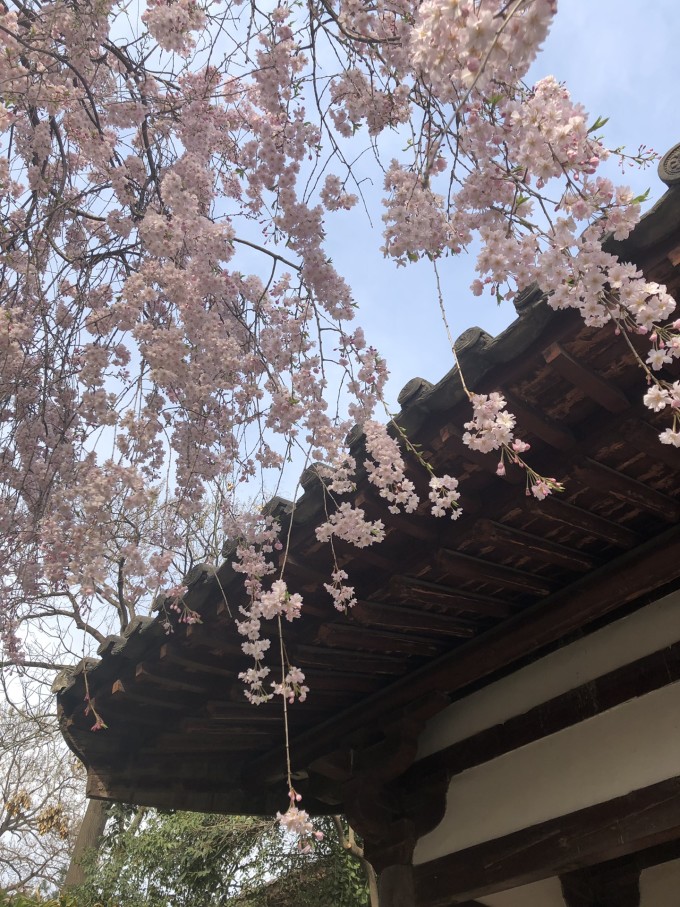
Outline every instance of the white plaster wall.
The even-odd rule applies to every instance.
[[[675,860],[646,869],[641,874],[640,882],[641,902],[641,907],[680,907],[680,860]]]
[[[622,795],[678,775],[680,768],[680,683],[674,683],[611,709],[578,724],[543,738],[454,776],[449,784],[446,813],[440,824],[417,842],[413,862],[419,864]]]
[[[453,704],[433,718],[427,725],[419,741],[419,759],[520,714],[567,691],[680,640],[680,592],[676,592],[561,649]]]
[[[653,866],[643,871],[640,880],[640,907],[680,907],[680,859]],[[565,907],[559,880],[556,876],[541,881],[477,899],[485,907]]]

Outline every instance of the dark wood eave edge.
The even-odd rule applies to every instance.
[[[545,295],[536,287],[531,287],[517,299],[518,316],[498,337],[492,337],[480,328],[470,328],[459,337],[456,346],[468,382],[478,385],[488,375],[517,359],[534,346],[536,340],[560,318],[566,334],[580,323],[580,317],[574,311],[556,312],[544,304]],[[161,625],[163,616],[135,618],[121,636],[108,637],[98,650],[101,660],[86,659],[59,674],[53,685],[53,692],[57,693],[61,716],[66,718],[65,696],[75,693],[82,699],[83,672],[105,675],[116,671],[122,660],[128,661],[141,657],[168,637]],[[400,397],[402,407],[396,418],[407,433],[415,434],[431,414],[451,410],[464,399],[465,394],[457,368],[453,368],[435,386],[414,377]],[[624,242],[607,241],[607,251],[634,263],[650,246],[668,241],[678,230],[678,209],[680,201],[680,186],[668,190],[642,219],[629,238]],[[240,580],[232,565],[234,546],[226,545],[224,553],[226,559],[217,569],[205,567],[195,573],[184,600],[187,607],[200,613],[206,602],[220,595],[220,587],[226,589]],[[317,483],[308,484],[296,503],[274,498],[268,510],[281,521],[284,532],[292,522],[298,527],[323,518],[325,503]],[[414,675],[406,680],[398,681],[360,703],[344,711],[314,731],[314,736],[328,725],[356,725],[359,715],[373,714],[380,705],[397,698],[404,703],[415,698],[407,693]],[[424,678],[437,671],[442,660],[461,657],[462,650],[458,649],[454,655],[442,657],[420,669],[416,676]],[[503,635],[509,626],[505,624],[465,646],[476,648],[483,643],[487,645],[496,634]],[[82,754],[62,721],[63,733],[71,749],[82,759]],[[363,441],[360,431],[354,431],[352,439],[353,449],[360,449]],[[294,742],[304,743],[308,734]]]
[[[639,254],[664,244],[677,229],[677,207],[680,202],[680,183],[670,187],[642,217],[628,238],[619,242],[611,238],[605,245],[605,250],[615,255],[623,261],[627,261]]]

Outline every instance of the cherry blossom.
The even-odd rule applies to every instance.
[[[356,604],[356,600],[354,587],[345,585],[345,580],[350,579],[346,571],[339,569],[335,569],[331,575],[332,583],[324,583],[324,587],[333,599],[334,607],[343,613]]]
[[[458,490],[458,480],[448,475],[441,476],[433,476],[430,480],[430,486],[429,499],[432,503],[431,511],[434,516],[439,517],[446,515],[447,511],[451,510],[450,517],[453,520],[457,519],[462,513],[462,509],[457,505],[461,494]]]
[[[360,547],[381,543],[386,527],[347,498],[364,472],[391,512],[460,515],[457,477],[437,474],[395,422],[390,430],[375,417],[385,406],[386,361],[355,321],[359,301],[329,256],[325,235],[362,197],[362,152],[372,150],[383,168],[382,233],[375,246],[397,266],[456,255],[479,243],[473,293],[508,300],[534,282],[550,291],[549,307],[577,310],[586,324],[643,339],[640,392],[646,407],[669,417],[659,441],[680,447],[680,387],[668,380],[666,368],[680,356],[680,324],[671,295],[602,247],[608,235],[623,240],[636,225],[643,200],[602,175],[601,166],[610,156],[645,167],[654,155],[643,148],[630,157],[606,144],[603,118],[593,118],[554,77],[529,85],[523,82],[556,13],[555,0],[395,0],[389,4],[342,0],[262,7],[242,0],[150,0],[138,23],[118,0],[84,6],[71,0],[11,2],[0,9],[2,103],[0,107],[0,263],[4,296],[0,305],[0,503],[0,558],[3,574],[0,639],[13,658],[20,656],[22,625],[31,606],[49,596],[69,595],[83,625],[101,601],[123,601],[135,614],[159,600],[163,626],[198,620],[180,598],[187,539],[202,538],[206,507],[216,502],[220,532],[237,541],[232,564],[243,576],[247,602],[234,616],[250,666],[241,673],[248,698],[257,703],[280,697],[283,708],[308,694],[301,671],[288,663],[280,629],[304,613],[302,597],[287,586],[284,543],[256,500],[248,517],[242,504],[299,454],[316,468],[328,512],[315,537],[330,546],[335,564],[325,588],[338,611],[356,602],[351,579],[339,566],[333,545],[340,541]],[[559,478],[539,476],[524,457],[529,449],[501,393],[481,394],[472,386],[464,442],[498,458],[497,472],[525,469],[528,493],[540,499],[560,489]],[[307,818],[293,799],[281,822],[308,837]],[[363,426],[365,455],[349,450],[345,439],[355,423]],[[420,501],[410,474],[422,468],[429,478],[428,501]],[[393,131],[409,134],[404,147]]]
[[[323,832],[314,829],[314,825],[307,812],[296,805],[301,800],[301,796],[291,787],[289,793],[290,803],[285,813],[277,812],[276,817],[282,827],[297,838],[299,849],[304,853],[311,851],[315,843],[323,839]]]

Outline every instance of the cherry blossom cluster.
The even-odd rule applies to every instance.
[[[338,176],[334,174],[329,174],[324,181],[324,185],[320,193],[320,197],[326,208],[330,211],[341,209],[351,209],[358,201],[358,195],[346,192]]]
[[[302,686],[304,675],[293,668],[280,683],[272,682],[269,688],[264,685],[271,670],[263,661],[271,646],[271,639],[262,635],[262,621],[278,620],[284,616],[289,622],[299,617],[302,606],[302,597],[297,593],[290,593],[285,582],[281,579],[275,580],[267,591],[263,586],[263,579],[273,573],[275,569],[271,556],[275,548],[282,549],[278,538],[279,526],[271,521],[242,518],[239,527],[243,535],[243,540],[237,548],[233,566],[236,571],[244,574],[244,585],[249,597],[249,603],[239,609],[244,619],[236,621],[237,631],[247,639],[241,645],[244,654],[252,658],[255,666],[239,674],[246,687],[245,695],[252,704],[261,704],[272,699],[275,693],[294,699],[296,695],[304,699],[308,689]]]
[[[347,542],[358,548],[364,548],[382,541],[385,535],[383,522],[379,520],[368,520],[362,508],[353,506],[348,502],[342,502],[335,512],[331,513],[327,521],[316,528],[315,533],[318,540],[322,542],[330,541],[334,537]]]
[[[419,502],[413,482],[405,477],[405,466],[398,443],[389,434],[385,425],[371,420],[363,425],[367,451],[370,457],[364,463],[369,481],[378,488],[380,496],[389,502],[388,511],[397,514],[402,510],[407,513],[412,513],[417,509]]]
[[[160,609],[164,617],[161,624],[168,636],[175,631],[171,612],[175,612],[177,622],[189,625],[201,623],[201,617],[196,611],[188,607],[184,598],[186,594],[187,590],[185,586],[178,586],[162,595],[162,604]]]
[[[672,383],[667,382],[663,384],[658,381],[652,384],[643,398],[644,405],[655,412],[657,412],[669,407],[672,413],[673,422],[672,427],[661,431],[660,438],[662,443],[680,447],[680,382],[676,381]]]
[[[458,480],[448,475],[430,477],[430,486],[429,499],[432,504],[431,513],[438,518],[444,516],[450,511],[450,519],[455,520],[463,513],[458,503],[460,496],[458,489]]]
[[[426,0],[420,7],[411,43],[412,62],[432,86],[440,98],[454,101],[459,100],[464,91],[474,86],[478,91],[491,90],[499,83],[514,83],[525,75],[547,33],[557,7],[556,0],[480,0],[453,0],[445,3],[440,0]]]
[[[494,392],[488,395],[480,394],[472,394],[471,401],[473,412],[473,419],[465,424],[466,433],[462,436],[464,443],[473,450],[487,452],[508,446],[513,440],[513,430],[515,426],[515,417],[505,409],[506,405],[506,400],[500,393]]]
[[[400,264],[416,260],[423,254],[430,254],[434,249],[438,255],[447,250],[460,251],[460,243],[456,238],[455,229],[446,213],[443,196],[432,191],[429,186],[424,184],[419,175],[405,168],[398,161],[392,161],[385,177],[385,188],[389,195],[384,203],[387,210],[383,217],[385,225],[383,253],[392,257]]]
[[[643,397],[643,401],[647,407],[658,413],[668,405],[674,410],[680,410],[680,382],[675,381],[670,387],[664,387],[657,384],[652,385],[648,391]]]
[[[615,319],[620,330],[650,335],[649,366],[663,366],[680,340],[677,329],[665,326],[676,304],[663,287],[646,281],[636,269],[602,250],[607,236],[624,240],[638,220],[641,199],[597,173],[600,164],[611,155],[598,133],[606,121],[590,120],[584,108],[572,100],[567,89],[550,76],[527,88],[520,81],[546,34],[557,5],[547,0],[519,0],[515,3],[429,0],[420,6],[410,43],[411,60],[417,74],[437,96],[453,103],[456,114],[434,112],[428,127],[415,144],[412,162],[394,161],[386,177],[385,252],[401,264],[425,256],[434,258],[459,251],[477,234],[482,240],[473,292],[478,295],[487,288],[499,301],[534,283],[550,289],[549,304],[555,308],[578,308],[586,324],[598,328]],[[440,173],[448,174],[449,194],[437,191]],[[642,149],[632,160],[644,166],[653,156]]]
[[[274,693],[285,698],[290,705],[296,701],[303,702],[306,698],[310,688],[304,684],[305,675],[298,667],[290,666],[281,683],[272,683]]]
[[[242,534],[242,541],[236,550],[236,560],[232,563],[235,570],[245,575],[244,585],[249,597],[249,604],[239,609],[244,620],[236,620],[237,631],[247,639],[242,644],[243,653],[253,659],[255,665],[238,675],[245,685],[245,695],[252,704],[261,704],[272,699],[274,695],[282,696],[290,703],[305,700],[309,689],[304,683],[305,675],[299,668],[291,665],[281,666],[283,676],[281,682],[271,681],[267,687],[265,683],[272,669],[264,664],[264,659],[271,646],[271,639],[262,635],[264,621],[277,621],[281,632],[280,623],[281,617],[290,622],[300,617],[303,601],[301,594],[289,592],[286,582],[280,578],[273,581],[267,590],[263,585],[263,580],[274,572],[272,557],[273,551],[282,549],[278,525],[270,520],[252,519],[242,516],[237,522],[239,530]]]
[[[669,325],[654,325],[649,339],[653,343],[645,364],[649,365],[648,376],[649,389],[643,398],[644,405],[655,412],[669,408],[672,415],[672,426],[663,430],[659,436],[661,443],[680,447],[680,382],[671,382],[655,374],[680,357],[680,319]],[[648,306],[648,300],[644,300],[643,307]],[[658,300],[657,293],[650,299]],[[646,325],[641,331],[645,333]]]
[[[345,581],[349,579],[348,574],[343,570],[336,568],[331,575],[332,583],[324,583],[324,588],[332,597],[334,606],[338,611],[345,612],[356,604],[355,587],[345,585]]]
[[[351,493],[356,490],[356,474],[357,464],[355,459],[347,452],[343,452],[332,465],[317,464],[317,472],[325,486],[331,491],[337,494]]]
[[[192,32],[202,29],[206,22],[205,12],[195,0],[160,0],[156,2],[148,2],[146,12],[142,14],[142,19],[148,27],[150,33],[156,40],[161,48],[167,51],[174,51],[186,56],[195,44]]]
[[[564,490],[562,485],[556,478],[542,476],[533,470],[520,455],[530,450],[530,445],[514,436],[515,416],[506,410],[506,400],[500,393],[494,392],[488,395],[480,394],[470,394],[470,400],[473,410],[473,419],[465,423],[464,443],[472,449],[486,453],[499,449],[501,455],[496,472],[500,477],[506,474],[506,460],[525,470],[527,482],[527,493],[541,500],[553,492]]]
[[[290,805],[284,814],[277,812],[276,817],[282,828],[297,838],[299,850],[303,853],[308,853],[313,849],[314,843],[323,840],[323,832],[314,829],[313,823],[306,811],[300,809],[297,805],[301,800],[301,796],[291,787],[289,794]]]

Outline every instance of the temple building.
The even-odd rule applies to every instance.
[[[307,701],[290,706],[290,749],[296,787],[309,813],[344,813],[365,842],[366,854],[379,874],[380,907],[677,907],[680,889],[680,450],[657,440],[669,419],[643,406],[644,375],[623,338],[612,328],[588,329],[576,311],[551,311],[541,291],[531,287],[517,301],[517,319],[497,338],[473,327],[456,344],[467,385],[479,393],[502,392],[530,449],[531,467],[564,483],[565,491],[540,501],[525,493],[526,475],[517,467],[496,476],[497,457],[472,451],[460,440],[470,409],[456,369],[434,386],[416,377],[402,390],[397,422],[439,473],[459,477],[463,515],[456,521],[433,518],[424,506],[416,513],[392,515],[364,474],[349,499],[386,524],[385,542],[362,550],[336,541],[336,552],[359,601],[347,614],[337,612],[324,588],[333,566],[328,546],[317,541],[314,529],[325,519],[324,489],[313,469],[303,476],[304,492],[295,504],[276,498],[269,507],[291,539],[284,574],[290,589],[304,595],[304,616],[284,627],[290,660],[304,671],[311,691]],[[272,814],[288,805],[281,703],[248,704],[238,674],[250,666],[232,619],[245,595],[229,543],[221,567],[194,569],[185,601],[202,619],[165,633],[163,615],[133,620],[122,637],[111,637],[100,647],[98,660],[85,660],[60,680],[58,706],[64,738],[88,768],[88,796],[149,806],[239,814]],[[607,248],[677,295],[680,284],[680,145],[665,155],[659,170],[668,190],[625,242],[610,242]],[[109,729],[95,734],[83,710],[87,690]],[[415,462],[408,473],[427,502],[427,477]],[[361,462],[365,439],[358,429],[352,437],[352,452]],[[678,380],[680,363],[677,359],[659,375]]]

